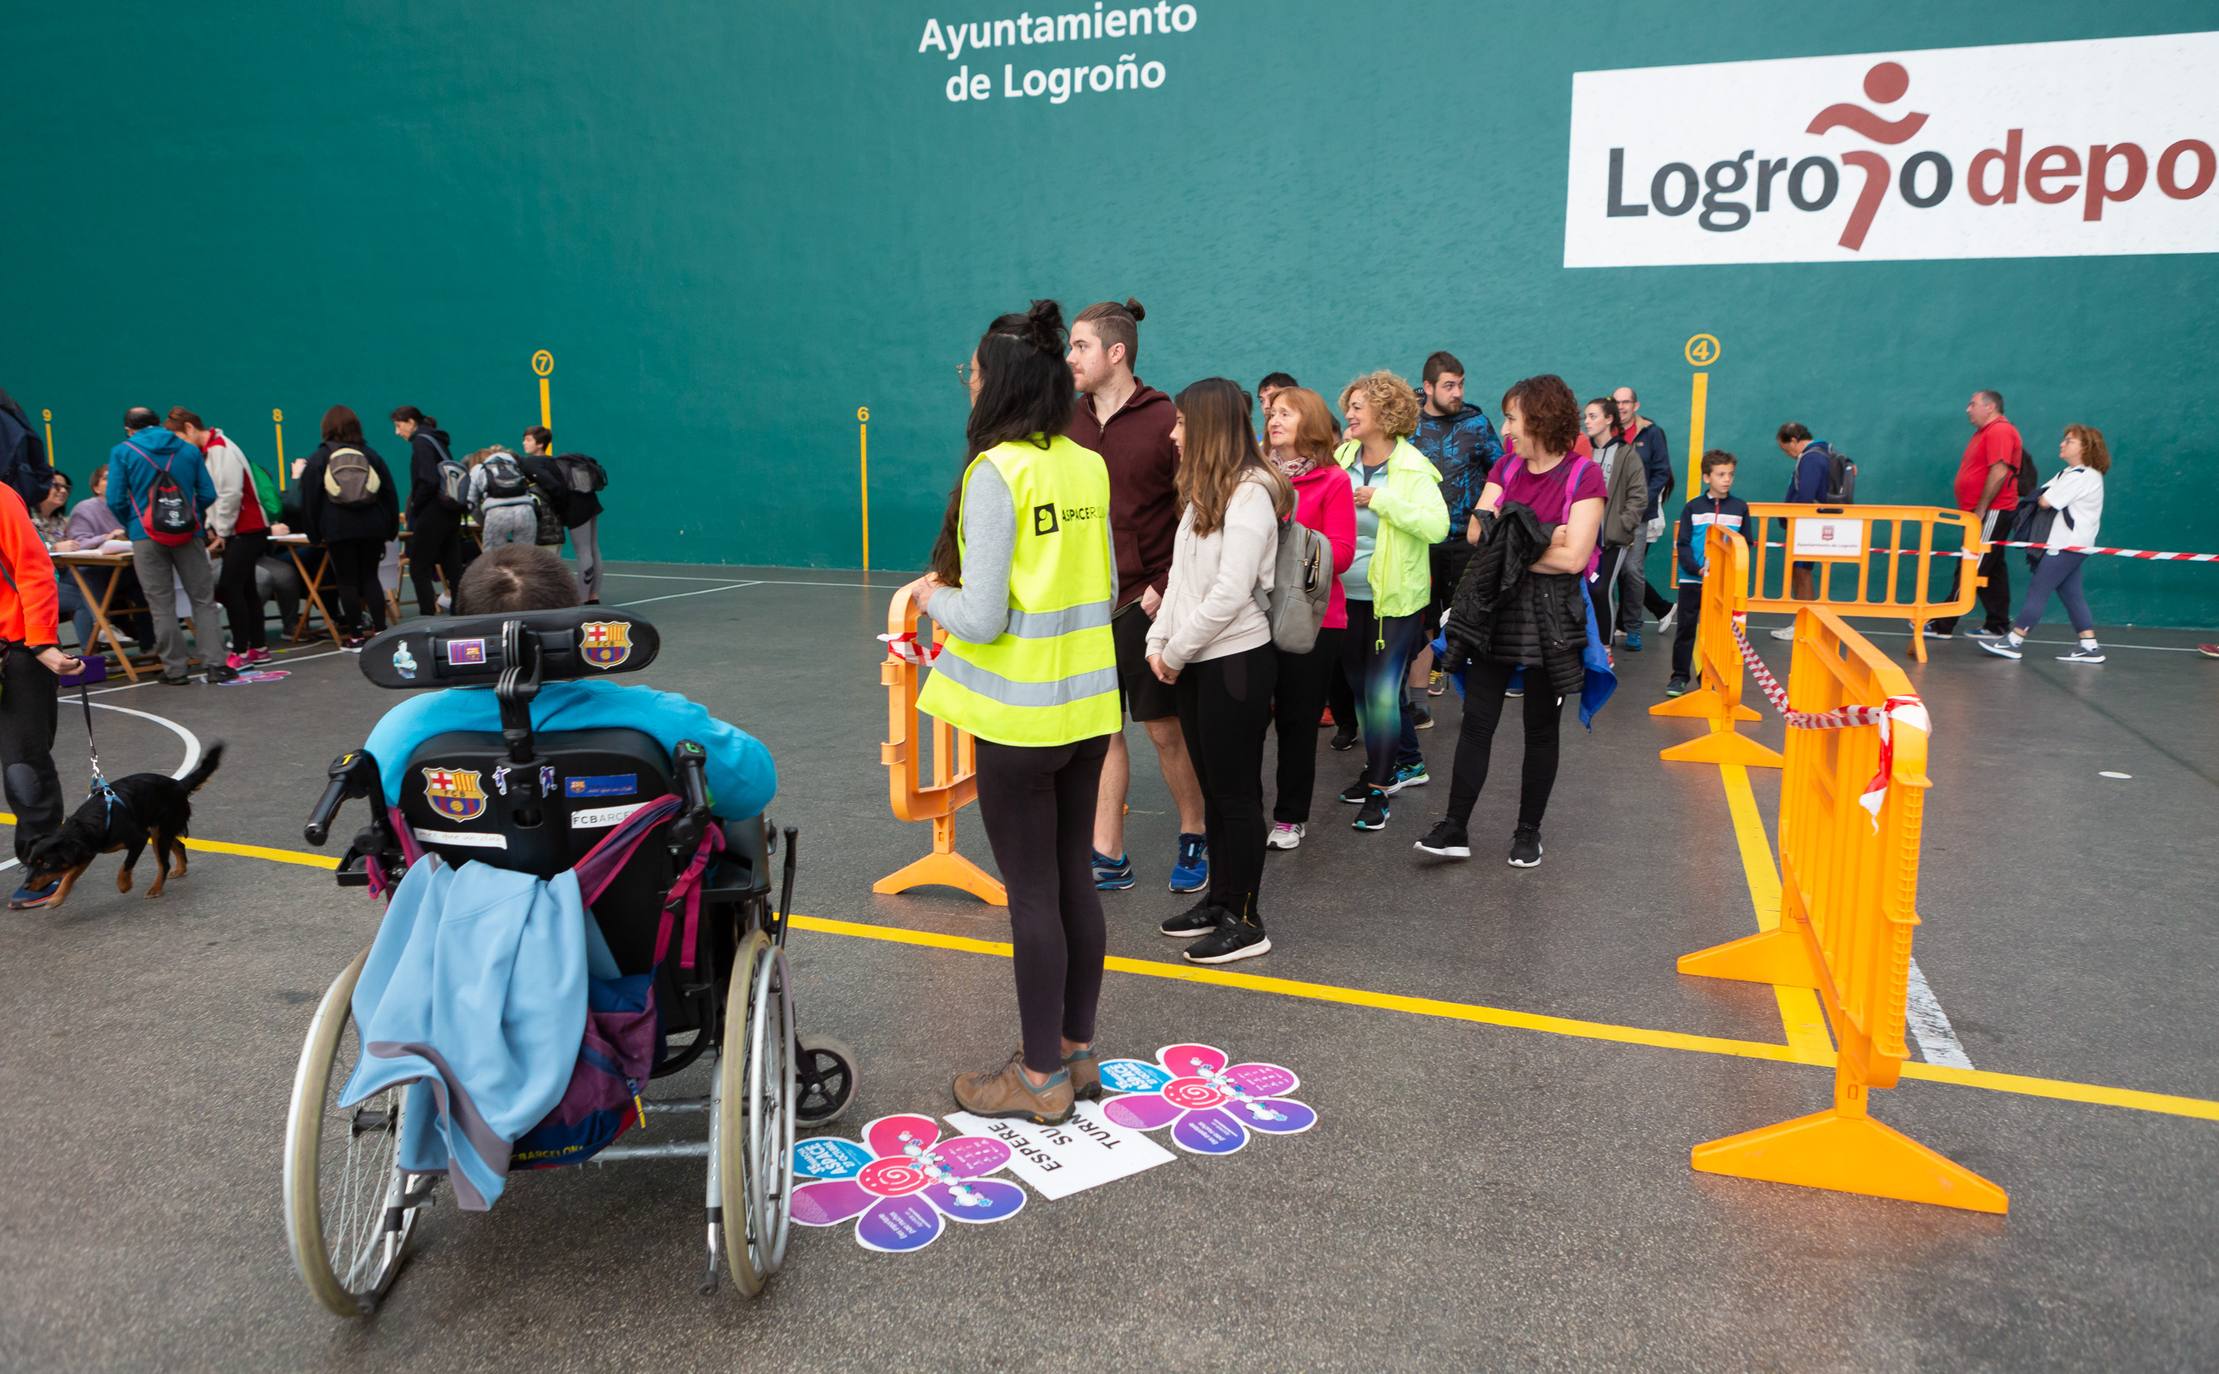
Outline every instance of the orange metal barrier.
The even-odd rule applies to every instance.
[[[1961,615],[1970,610],[1984,581],[1973,559],[1964,560],[1955,596],[1944,602],[1935,598],[1958,551],[1986,552],[1978,523],[1969,513],[1932,507],[1868,505],[1830,506],[1789,503],[1751,503],[1748,538],[1753,556],[1753,579],[1748,586],[1748,610],[1793,613],[1804,605],[1823,605],[1840,615],[1908,620],[1914,660],[1925,662],[1923,625],[1938,617]],[[1792,570],[1796,564],[1812,564],[1812,595],[1794,596]],[[1955,530],[1958,537],[1936,541],[1937,532]]]
[[[1661,751],[1664,760],[1779,768],[1784,762],[1781,754],[1735,731],[1735,722],[1760,720],[1759,713],[1741,703],[1744,663],[1732,633],[1734,618],[1746,610],[1749,548],[1739,534],[1715,525],[1709,528],[1705,550],[1706,574],[1700,590],[1701,612],[1694,659],[1701,683],[1697,689],[1649,708],[1652,716],[1701,719],[1710,723],[1710,733]]]
[[[888,767],[892,810],[899,821],[931,821],[933,834],[932,852],[872,884],[874,893],[890,895],[929,885],[954,886],[991,905],[1007,906],[1006,887],[955,849],[955,813],[976,798],[975,743],[971,736],[939,720],[918,715],[917,700],[924,668],[891,655],[881,665],[881,678],[888,691],[888,733],[881,750],[881,761]],[[913,600],[897,593],[888,611],[888,632],[895,636],[914,635],[919,621]],[[924,786],[918,725],[930,720],[932,783]]]
[[[2002,1188],[1869,1116],[1869,1090],[1894,1086],[1907,1053],[1905,1026],[1925,794],[1928,731],[1899,715],[1892,725],[1892,764],[1876,819],[1859,800],[1882,766],[1881,730],[1872,724],[1841,729],[1790,728],[1778,823],[1782,890],[1780,926],[1679,959],[1681,973],[1817,988],[1838,1042],[1833,1106],[1829,1110],[1695,1146],[1690,1163],[1699,1171],[1998,1213],[2008,1211]],[[1795,712],[1822,713],[1849,705],[1886,709],[1891,698],[1917,700],[1903,672],[1832,610],[1806,607],[1798,613],[1788,697]]]

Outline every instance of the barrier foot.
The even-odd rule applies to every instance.
[[[1709,763],[1723,765],[1737,764],[1747,767],[1784,768],[1784,757],[1778,752],[1729,730],[1720,730],[1660,751],[1660,759],[1667,761]]]
[[[1651,716],[1674,718],[1711,719],[1719,716],[1723,710],[1723,703],[1718,693],[1707,687],[1653,705],[1647,710]],[[1743,721],[1757,721],[1762,719],[1761,714],[1746,705],[1737,705],[1733,711],[1733,719]]]
[[[1807,939],[1785,925],[1681,956],[1675,964],[1681,974],[1808,988],[1819,987],[1818,971],[1813,963]]]
[[[2008,1195],[1997,1185],[1900,1132],[1865,1115],[1835,1108],[1698,1145],[1691,1150],[1691,1167],[1700,1172],[1999,1214],[2008,1213]]]
[[[897,895],[922,886],[948,886],[964,891],[991,906],[1007,906],[1007,895],[1005,886],[959,852],[934,852],[875,882],[871,890],[878,895]]]

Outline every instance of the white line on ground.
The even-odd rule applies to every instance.
[[[1914,957],[1910,962],[1908,982],[1907,1023],[1928,1063],[1966,1069],[1974,1067]]]
[[[697,596],[721,591],[746,588],[763,584],[755,581],[741,581],[718,586],[705,587],[691,591],[667,594],[621,603],[615,603],[618,608],[627,608],[666,600]]]
[[[312,654],[290,654],[276,659],[266,667],[274,669],[285,669],[293,665],[341,655],[345,650],[332,649]],[[154,668],[138,682],[128,682],[91,690],[88,695],[99,696],[129,690],[159,685],[159,668]]]

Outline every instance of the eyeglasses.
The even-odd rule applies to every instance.
[[[956,364],[955,370],[960,382],[967,386],[977,371],[975,364],[969,361]]]

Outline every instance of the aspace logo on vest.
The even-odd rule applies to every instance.
[[[2219,33],[2187,34],[1575,73],[1573,83],[1564,257],[1565,267],[2105,255],[2219,251],[2219,82]]]
[[[1099,506],[1066,506],[1059,508],[1053,501],[1035,506],[1033,510],[1033,532],[1037,535],[1056,534],[1064,523],[1096,520],[1106,516],[1106,510]]]

